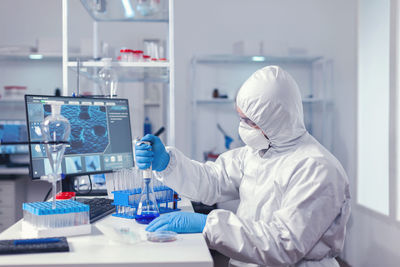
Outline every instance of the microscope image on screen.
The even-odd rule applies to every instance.
[[[25,95],[28,126],[29,124],[29,139],[33,141],[43,141],[42,125],[46,118],[52,114],[52,107],[58,105],[60,108],[59,113],[68,120],[71,130],[60,168],[66,176],[94,175],[119,169],[133,167],[133,150],[130,124],[129,105],[127,99],[110,99],[78,97],[65,97],[30,95]],[[50,173],[46,150],[44,144],[31,144],[29,154],[31,161],[30,172],[33,179],[38,179],[42,176]]]
[[[109,138],[107,129],[107,123],[106,108],[103,106],[84,106],[63,105],[61,109],[61,115],[68,119],[71,125],[70,146],[66,147],[65,155],[75,154],[98,153],[103,153],[109,144]],[[51,114],[51,105],[44,105],[44,117],[45,117]]]

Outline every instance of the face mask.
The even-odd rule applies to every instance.
[[[239,127],[239,134],[244,143],[249,146],[257,150],[266,149],[268,149],[270,145],[270,141],[266,138],[260,129],[255,129],[243,122],[240,122]]]

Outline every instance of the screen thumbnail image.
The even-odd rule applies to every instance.
[[[85,162],[86,170],[87,172],[91,172],[100,171],[101,169],[100,160],[100,156],[96,155],[94,156],[86,156],[85,158]]]
[[[46,157],[45,145],[44,147],[44,145],[34,144],[36,145],[31,145],[31,149],[32,157],[35,158],[42,157]]]
[[[81,157],[77,156],[78,157],[65,157],[65,161],[66,171],[67,174],[71,173],[75,173],[82,172],[82,164]]]
[[[44,116],[43,105],[40,103],[36,103],[38,104],[29,104],[28,107],[29,121],[42,121]]]
[[[41,123],[39,122],[31,122],[30,125],[30,134],[31,140],[43,140],[43,137],[41,127]]]

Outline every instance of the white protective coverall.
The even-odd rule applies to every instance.
[[[157,173],[158,178],[184,196],[211,205],[215,203],[240,198],[240,203],[236,214],[226,210],[218,209],[214,210],[208,215],[203,234],[210,248],[214,249],[231,258],[231,265],[236,266],[339,266],[333,257],[337,256],[343,247],[346,225],[350,212],[350,197],[347,177],[339,161],[321,145],[306,131],[303,120],[302,100],[297,84],[289,74],[278,66],[269,66],[255,72],[244,84],[238,92],[236,104],[248,118],[257,124],[268,137],[271,143],[269,149],[257,151],[247,145],[224,153],[214,162],[201,163],[189,159],[176,149],[169,147],[170,163],[164,171]]]

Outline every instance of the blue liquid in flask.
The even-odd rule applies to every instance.
[[[143,224],[148,224],[156,218],[160,216],[158,207],[156,199],[151,181],[152,181],[152,176],[151,167],[143,171],[143,181],[139,203],[137,208],[137,212],[135,218],[138,223]]]
[[[135,219],[136,219],[137,222],[141,224],[148,224],[156,218],[159,217],[159,213],[155,212],[148,212],[144,211],[140,214],[142,215],[136,215]]]

